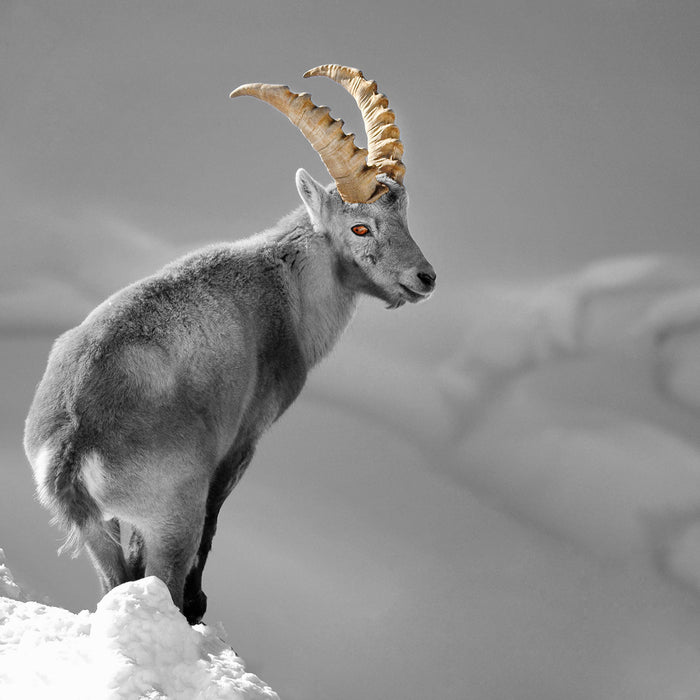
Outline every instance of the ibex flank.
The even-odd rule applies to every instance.
[[[105,592],[126,581],[152,574],[162,579],[190,624],[201,620],[207,607],[201,581],[221,506],[249,464],[260,436],[296,399],[311,368],[331,349],[353,314],[359,293],[377,297],[392,308],[426,299],[434,289],[435,273],[408,232],[402,142],[386,97],[356,69],[327,64],[305,74],[329,76],[352,94],[362,112],[369,148],[359,149],[325,107],[316,107],[306,93],[296,94],[283,85],[249,84],[237,88],[230,96],[251,95],[272,104],[295,124],[322,158],[335,183],[324,188],[301,168],[295,178],[302,205],[270,229],[243,240],[206,247],[177,260],[154,275],[130,285],[103,302],[80,325],[57,338],[26,420],[25,450],[33,469],[39,498],[69,535],[64,546],[76,553],[86,547]]]

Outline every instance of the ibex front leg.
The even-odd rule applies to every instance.
[[[194,624],[200,623],[207,609],[207,597],[202,588],[202,574],[212,545],[212,541],[217,528],[218,515],[224,502],[241,477],[251,460],[254,452],[252,448],[242,453],[238,451],[232,455],[226,457],[220,464],[210,487],[207,501],[206,512],[202,535],[195,562],[186,579],[184,594],[184,603],[183,612],[189,623]]]
[[[130,484],[133,490],[130,501],[138,500],[139,506],[132,519],[128,518],[135,528],[130,540],[128,558],[132,576],[157,576],[167,585],[175,605],[182,611],[186,576],[193,564],[202,536],[206,512],[206,500],[208,481],[204,475],[206,470],[194,456],[176,455],[166,460],[157,458],[150,461],[148,479],[133,479]]]

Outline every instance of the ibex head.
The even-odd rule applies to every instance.
[[[337,255],[337,273],[351,289],[373,295],[387,302],[389,308],[396,308],[407,301],[416,302],[428,297],[435,287],[435,272],[409,234],[406,217],[407,197],[403,183],[405,167],[401,160],[403,149],[394,115],[385,96],[377,91],[376,83],[365,79],[360,70],[334,64],[317,67],[307,72],[304,77],[324,75],[338,82],[354,97],[361,111],[368,140],[368,149],[357,148],[352,134],[345,134],[342,128],[343,122],[332,118],[328,107],[317,107],[307,93],[295,94],[287,86],[256,83],[240,86],[230,96],[250,95],[266,101],[287,116],[301,131],[321,157],[335,183],[326,189],[301,168],[296,174],[297,188],[316,232],[327,236]]]

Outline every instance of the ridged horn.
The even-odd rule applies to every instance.
[[[336,183],[339,194],[346,203],[373,202],[388,190],[387,186],[376,180],[377,169],[367,164],[368,150],[356,147],[353,134],[345,134],[342,128],[344,122],[331,118],[328,107],[315,105],[307,93],[296,94],[284,85],[275,85],[260,83],[253,83],[240,86],[230,93],[231,98],[243,95],[253,96],[266,102],[282,112],[302,133],[322,159],[329,173]]]
[[[378,93],[376,82],[367,80],[359,69],[335,64],[326,64],[307,71],[303,77],[325,76],[335,81],[343,87],[353,96],[361,111],[368,140],[368,165],[377,167],[378,172],[386,174],[402,185],[406,169],[401,159],[404,149],[399,137],[399,131],[396,125],[394,112],[388,108],[388,100],[385,95]]]

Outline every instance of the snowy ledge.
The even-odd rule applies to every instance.
[[[138,698],[166,700],[279,700],[278,695],[255,675],[246,672],[243,662],[225,641],[224,630],[202,625],[191,627],[175,607],[164,583],[154,577],[124,584],[111,591],[99,603],[94,614],[85,610],[75,614],[63,609],[25,600],[6,566],[4,552],[0,548],[0,698],[43,698],[81,700],[133,700]]]

